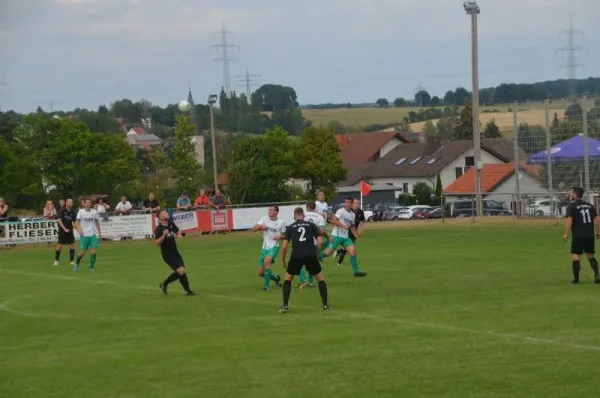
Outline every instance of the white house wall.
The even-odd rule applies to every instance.
[[[452,162],[445,167],[440,173],[441,180],[443,189],[444,189],[454,182],[456,179],[456,167],[463,167],[463,171],[464,173],[465,161],[466,157],[474,156],[474,149],[470,149],[458,157]],[[481,159],[483,164],[495,164],[504,163],[503,161],[497,158],[488,152],[482,149],[481,154]]]
[[[400,139],[394,138],[393,138],[385,144],[380,150],[379,152],[380,158],[385,156],[388,153],[394,149],[399,145],[403,143]]]
[[[544,188],[539,180],[521,171],[520,173],[521,177],[519,180],[519,188],[521,195],[533,196],[538,195],[543,196],[548,194],[548,190]],[[513,200],[513,196],[516,192],[516,179],[514,174],[494,190],[492,194],[486,196],[487,198],[507,203]]]

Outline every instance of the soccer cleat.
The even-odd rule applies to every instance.
[[[79,266],[78,264],[74,264],[73,266],[73,270],[74,272],[78,272]]]
[[[593,283],[597,284],[600,284],[600,275],[597,275],[595,278],[595,282]]]
[[[270,291],[269,290],[269,288],[267,287],[262,287],[262,290],[266,292]]]
[[[75,265],[75,264],[72,260],[69,264],[72,266]]]
[[[312,288],[312,287],[316,287],[315,286],[314,282],[309,282],[308,286]]]
[[[354,272],[354,277],[363,277],[367,275],[365,272],[360,271],[355,273]]]
[[[341,262],[337,262],[337,266],[339,267],[343,267],[343,264]]]
[[[276,279],[275,282],[278,287],[282,287],[281,280],[281,279],[280,275],[276,275]]]
[[[309,287],[309,283],[306,281],[302,282],[301,281],[298,285],[298,290],[304,290],[308,285]]]
[[[185,296],[194,296],[196,295],[193,291],[189,290],[185,292]]]
[[[95,271],[95,269],[94,268],[90,268],[89,271],[90,273],[94,273]]]
[[[327,312],[331,311],[331,309],[329,305],[323,305],[323,311]]]
[[[288,311],[289,310],[287,305],[284,305],[279,308],[279,313],[287,313]]]
[[[54,264],[52,265],[57,266],[59,265],[59,261],[54,261]]]
[[[161,283],[159,286],[160,289],[162,293],[166,296],[168,294],[167,291],[167,285]]]
[[[579,280],[572,280],[571,284],[576,285],[578,285],[580,283]]]

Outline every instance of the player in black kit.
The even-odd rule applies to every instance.
[[[73,223],[76,219],[76,214],[73,210],[73,199],[67,199],[64,206],[60,208],[58,215],[58,223],[59,227],[58,232],[58,242],[55,251],[55,258],[54,265],[57,266],[59,265],[60,256],[63,245],[69,245],[70,264],[74,265],[75,247],[75,239],[73,229]]]
[[[322,250],[322,238],[319,229],[314,223],[304,220],[304,212],[302,208],[296,208],[294,211],[294,223],[287,227],[283,238],[282,249],[282,265],[286,268],[286,257],[289,241],[292,241],[292,252],[290,260],[287,267],[283,289],[283,303],[278,312],[283,313],[288,312],[288,304],[291,291],[291,285],[294,277],[298,275],[304,265],[309,274],[316,277],[324,311],[329,311],[330,308],[327,302],[327,285],[321,272],[321,266],[316,254]],[[315,251],[315,239],[317,242],[317,247]]]
[[[580,262],[580,256],[585,253],[595,274],[595,283],[600,284],[600,277],[598,263],[594,256],[595,252],[595,239],[600,236],[600,219],[594,206],[582,199],[584,192],[583,188],[574,188],[571,193],[572,202],[567,209],[564,234],[563,239],[568,240],[570,231],[572,236],[571,250],[572,258],[573,284],[579,284]]]
[[[170,283],[179,280],[184,290],[186,295],[191,296],[196,294],[190,289],[187,275],[183,260],[177,248],[176,241],[176,237],[181,239],[182,235],[175,223],[171,221],[167,211],[163,210],[158,214],[159,222],[155,231],[155,242],[161,249],[162,258],[174,272],[170,274],[164,282],[159,285],[163,294],[167,295],[167,288]]]

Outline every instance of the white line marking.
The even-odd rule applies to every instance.
[[[386,317],[376,314],[372,314],[342,310],[333,312],[332,314],[356,318],[368,319],[383,322],[394,323],[416,327],[488,336],[498,337],[510,340],[519,340],[522,342],[526,342],[559,346],[576,349],[587,350],[600,351],[600,346],[587,345],[567,343],[556,340],[552,340],[517,334],[498,332],[487,330],[480,330],[449,325],[429,323]],[[83,281],[95,284],[104,284],[122,287],[127,289],[133,288],[145,290],[158,290],[149,286],[133,286],[111,281],[106,281],[95,279],[82,279],[74,277],[37,273],[0,269],[1,272],[38,277],[53,278],[65,280],[70,280]],[[249,298],[242,298],[227,296],[204,293],[199,293],[199,295],[224,300],[246,303],[253,303],[272,306],[272,304],[264,301],[256,300]],[[313,309],[303,306],[291,305],[292,308]],[[6,311],[6,305],[0,305],[0,310]],[[15,298],[8,301],[17,300]],[[99,317],[94,317],[94,319],[99,319]]]

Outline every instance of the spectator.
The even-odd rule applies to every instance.
[[[122,196],[120,201],[115,208],[116,213],[120,214],[121,215],[128,215],[131,213],[132,207],[131,203],[127,200],[126,196]]]
[[[8,218],[9,210],[9,206],[5,203],[4,199],[0,197],[0,218]]]
[[[148,198],[143,204],[143,210],[147,211],[148,212],[158,212],[162,209],[159,203],[155,198],[153,192],[149,193]]]
[[[177,200],[177,210],[190,210],[192,206],[191,207],[191,202],[186,192],[183,192],[179,198]]]
[[[211,201],[209,197],[206,194],[205,190],[200,190],[199,196],[196,199],[194,203],[194,207],[197,208],[206,208],[210,206],[211,205]]]
[[[56,211],[60,213],[60,209],[61,210],[65,208],[65,200],[60,198],[58,207]]]
[[[52,200],[48,200],[45,205],[44,209],[43,210],[43,218],[48,220],[57,218],[57,211]]]
[[[107,220],[108,216],[107,211],[110,210],[110,206],[106,203],[104,202],[103,198],[99,198],[97,202],[94,207],[94,208],[98,214],[103,220]]]
[[[224,196],[222,195],[221,191],[217,189],[213,198],[212,199],[212,203],[214,207],[218,209],[222,209],[226,207],[226,200]]]
[[[82,196],[80,196],[79,195],[78,200],[80,204],[80,206],[78,210],[81,210],[85,208],[85,198]]]

